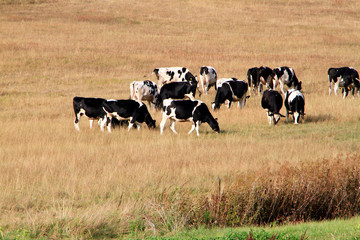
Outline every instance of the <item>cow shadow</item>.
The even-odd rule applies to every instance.
[[[305,123],[317,123],[321,122],[330,121],[335,119],[332,115],[328,114],[319,114],[317,115],[305,115]]]

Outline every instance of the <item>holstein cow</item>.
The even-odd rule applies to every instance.
[[[273,121],[275,126],[276,125],[280,119],[280,117],[286,117],[281,114],[280,113],[280,108],[281,110],[283,104],[283,100],[281,94],[278,92],[274,90],[270,89],[264,91],[261,102],[262,107],[267,111],[268,120],[270,125],[271,125]]]
[[[203,91],[207,96],[207,93],[211,86],[215,86],[215,89],[217,89],[216,83],[217,79],[217,75],[216,71],[213,67],[209,66],[202,66],[200,70],[200,82],[202,86]]]
[[[92,128],[93,122],[94,120],[98,120],[98,123],[101,128],[101,123],[106,114],[104,110],[103,109],[103,102],[106,100],[102,98],[93,98],[77,97],[77,96],[73,98],[73,105],[75,116],[74,125],[76,130],[80,131],[79,124],[80,118],[83,114],[84,115],[89,119],[90,123],[90,128]],[[103,127],[100,129],[103,131]]]
[[[152,74],[156,73],[155,74],[158,80],[158,86],[159,90],[164,84],[171,82],[181,82],[185,81],[190,82],[196,81],[197,83],[196,77],[194,77],[192,73],[187,68],[183,67],[164,67],[162,68],[156,68],[154,69]]]
[[[353,68],[349,67],[343,67],[341,68],[329,68],[328,71],[328,76],[330,84],[329,87],[329,95],[331,95],[332,87],[334,88],[335,94],[336,96],[337,94],[337,90],[340,86],[341,87],[343,88],[343,98],[346,98],[351,87],[352,89],[352,93],[354,96],[354,90],[358,91],[360,87],[359,75],[357,71]]]
[[[188,121],[193,122],[192,129],[187,133],[190,134],[195,129],[198,137],[199,135],[199,126],[204,122],[208,123],[211,128],[216,132],[220,132],[219,126],[217,121],[211,114],[206,104],[201,101],[197,100],[193,101],[194,100],[176,100],[168,99],[164,100],[162,112],[163,112],[162,116],[162,120],[160,124],[160,132],[162,136],[167,119],[170,119],[170,128],[176,135],[175,125],[175,121],[179,121],[184,122]]]
[[[285,66],[281,67],[279,67],[274,69],[275,74],[273,82],[273,88],[275,91],[278,81],[280,84],[280,89],[285,96],[284,85],[286,85],[290,88],[296,89],[297,90],[301,90],[301,80],[300,83],[293,69]]]
[[[304,120],[304,115],[305,115],[304,111],[305,107],[305,99],[303,95],[299,90],[291,89],[286,92],[284,104],[286,108],[286,112],[287,122],[289,121],[289,114],[292,114],[295,124],[299,124],[300,115]]]
[[[160,90],[160,93],[156,101],[156,106],[159,110],[162,106],[164,100],[169,98],[176,99],[181,99],[188,98],[192,100],[194,100],[197,84],[196,82],[189,83],[187,82],[171,82],[173,83],[164,84]]]
[[[257,89],[258,93],[259,96],[261,91],[260,86],[260,81],[259,72],[259,68],[255,67],[248,69],[247,74],[248,83],[249,89],[249,93],[251,96],[251,86],[253,89],[255,95]]]
[[[236,78],[232,78],[228,79],[219,79],[217,84],[218,84],[217,92],[215,97],[215,101],[212,105],[212,108],[215,110],[220,108],[220,104],[224,104],[227,99],[228,101],[228,108],[230,108],[231,104],[231,102],[236,101],[238,102],[238,108],[240,104],[241,109],[245,106],[246,100],[249,96],[245,96],[248,90],[248,85],[245,81],[241,80],[237,80]]]
[[[265,85],[267,89],[273,89],[273,82],[275,75],[275,73],[271,68],[262,66],[259,69],[259,75],[260,85],[261,85]],[[262,91],[262,86],[261,87],[260,87]]]
[[[107,121],[104,119],[101,124],[103,125],[102,129],[106,123],[107,124],[107,128],[110,133],[111,131],[111,126],[112,118],[116,118],[118,120],[129,120],[129,124],[128,131],[135,125],[139,131],[140,129],[140,124],[145,122],[149,128],[155,128],[155,120],[153,120],[145,104],[141,102],[134,100],[129,99],[127,100],[107,100],[103,102],[103,108],[106,113]]]
[[[144,80],[146,81],[133,81],[130,85],[130,91],[131,99],[136,100],[142,102],[143,100],[148,101],[149,107],[150,109],[152,103],[154,108],[156,101],[156,100],[158,96],[158,89],[156,83],[148,80]]]

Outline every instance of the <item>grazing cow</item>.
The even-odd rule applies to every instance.
[[[217,88],[216,83],[217,79],[217,75],[216,71],[213,67],[209,66],[202,66],[200,70],[200,82],[202,86],[203,91],[207,96],[207,93],[211,86],[215,86],[215,90]]]
[[[136,100],[142,102],[143,100],[148,101],[149,107],[150,109],[152,103],[154,108],[156,101],[156,100],[158,96],[158,89],[156,83],[148,80],[144,80],[146,81],[135,81],[130,84],[130,91],[131,99]]]
[[[194,77],[192,73],[187,68],[183,67],[168,67],[166,68],[156,68],[154,69],[152,74],[156,73],[155,74],[158,80],[158,88],[160,89],[163,85],[168,83],[171,82],[181,82],[185,81],[190,82],[197,82],[196,77]]]
[[[281,110],[283,104],[283,100],[281,94],[275,90],[269,89],[268,89],[264,91],[261,102],[262,107],[267,111],[267,113],[268,118],[270,126],[271,125],[273,120],[274,124],[275,125],[276,125],[280,119],[280,117],[286,117],[281,114],[280,113],[280,108]]]
[[[301,90],[301,80],[300,83],[293,69],[285,66],[281,67],[279,67],[274,69],[275,75],[273,82],[273,88],[275,91],[278,81],[280,84],[280,89],[285,96],[284,85],[286,85],[290,88],[293,88],[297,90]]]
[[[248,69],[247,74],[248,83],[249,89],[249,93],[251,96],[251,87],[253,87],[254,95],[256,92],[256,88],[259,96],[262,90],[260,87],[261,86],[260,83],[259,68],[255,67],[252,68]]]
[[[340,68],[329,68],[328,71],[328,76],[330,84],[329,87],[329,95],[331,95],[332,89],[331,90],[332,86],[335,92],[335,95],[337,95],[337,89],[340,87],[344,88],[343,89],[343,98],[346,98],[351,87],[352,89],[352,93],[354,96],[354,90],[358,91],[360,87],[359,75],[357,71],[353,68],[349,67],[344,67]]]
[[[179,121],[183,122],[188,121],[193,122],[192,129],[187,133],[189,134],[195,129],[198,137],[199,135],[199,127],[203,122],[207,122],[212,129],[216,132],[220,132],[219,126],[217,121],[211,114],[206,104],[201,101],[197,100],[193,101],[194,100],[176,100],[168,99],[164,101],[162,112],[163,112],[162,116],[162,120],[160,124],[160,132],[162,136],[167,119],[170,119],[170,128],[176,135],[175,125],[175,121]]]
[[[111,132],[111,126],[112,118],[116,118],[118,120],[129,120],[129,125],[128,130],[130,130],[135,124],[139,131],[140,129],[140,124],[145,122],[149,128],[155,128],[155,120],[153,120],[145,104],[141,102],[134,100],[129,99],[127,100],[107,100],[103,102],[103,108],[106,113],[107,121],[105,117],[102,122],[102,129],[106,123],[107,125],[108,131]]]
[[[286,112],[287,122],[289,121],[289,114],[292,114],[295,124],[299,124],[300,115],[304,120],[304,115],[305,115],[304,111],[305,107],[305,99],[302,93],[298,90],[294,89],[291,89],[286,92],[284,104],[286,108]]]
[[[228,108],[230,108],[231,104],[231,102],[236,101],[238,102],[238,108],[240,104],[241,109],[245,106],[246,100],[249,96],[245,96],[248,90],[248,85],[245,81],[241,80],[237,80],[236,78],[232,78],[230,79],[219,79],[218,82],[218,87],[217,92],[215,97],[215,101],[212,106],[213,110],[219,109],[221,104],[225,103],[226,100],[228,100]]]
[[[259,76],[260,84],[265,85],[267,89],[272,89],[273,87],[273,82],[275,75],[275,73],[271,68],[262,66],[259,69]],[[262,87],[261,88],[262,90]]]
[[[102,98],[92,98],[78,97],[74,97],[73,100],[73,105],[75,116],[74,126],[77,131],[80,131],[79,124],[80,118],[83,114],[84,115],[89,119],[90,123],[90,128],[92,128],[93,122],[94,120],[98,120],[98,124],[102,127],[101,122],[102,120],[106,114],[103,109],[103,102],[106,100]],[[105,129],[101,128],[102,132]]]
[[[173,82],[171,83],[166,84],[160,89],[160,93],[158,97],[157,96],[156,106],[158,109],[162,107],[162,104],[163,100],[170,98],[175,99],[181,99],[188,98],[192,100],[194,100],[197,84],[196,82],[189,83],[187,82]]]

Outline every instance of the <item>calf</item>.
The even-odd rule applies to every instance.
[[[304,120],[304,115],[305,115],[304,111],[305,107],[305,99],[303,95],[299,90],[291,89],[286,92],[284,104],[286,108],[286,113],[287,123],[289,120],[289,114],[292,114],[295,124],[299,124],[300,115]]]
[[[187,97],[188,98],[192,100],[194,100],[196,90],[197,86],[196,82],[189,83],[187,82],[173,82],[171,83],[166,84],[160,89],[160,93],[158,97],[157,96],[156,106],[159,110],[162,106],[163,99],[164,100],[169,98],[176,99],[183,99]]]
[[[116,118],[118,120],[129,120],[128,132],[135,125],[140,131],[140,124],[144,122],[147,124],[148,128],[155,128],[155,120],[153,120],[145,104],[141,102],[134,100],[128,99],[130,100],[107,100],[103,102],[103,108],[106,113],[106,116],[102,122],[102,128],[104,128],[104,125],[107,124],[108,131],[111,132],[111,126],[112,118]],[[107,121],[106,119],[107,116]]]
[[[254,95],[256,92],[256,88],[259,96],[261,91],[260,86],[260,81],[259,72],[259,68],[255,67],[252,68],[248,69],[247,73],[247,77],[249,90],[249,94],[251,95],[251,87],[253,87]]]
[[[293,69],[285,66],[281,67],[279,67],[274,69],[275,74],[273,82],[273,88],[275,91],[278,81],[280,84],[280,88],[283,94],[285,95],[284,89],[284,85],[286,85],[290,88],[293,88],[297,90],[301,90],[301,80],[300,83]]]
[[[188,121],[193,122],[192,129],[187,133],[189,134],[195,129],[198,137],[199,135],[199,127],[203,122],[207,122],[214,131],[219,133],[220,131],[218,123],[216,119],[214,119],[205,103],[201,101],[195,100],[196,101],[190,100],[174,100],[168,99],[163,101],[164,103],[162,111],[163,112],[162,116],[162,120],[160,124],[160,132],[162,136],[167,119],[170,119],[170,128],[176,135],[175,125],[175,121],[179,121],[183,122]]]
[[[238,108],[240,104],[241,109],[245,106],[246,100],[249,96],[245,96],[248,90],[248,84],[244,81],[240,80],[240,81],[235,78],[230,78],[232,79],[219,79],[218,81],[218,85],[217,92],[215,97],[215,101],[212,106],[213,110],[219,109],[221,104],[225,103],[226,100],[228,100],[228,108],[230,108],[231,104],[231,102],[236,101],[238,102]]]
[[[103,109],[103,102],[106,100],[102,98],[93,98],[77,97],[77,96],[73,98],[73,105],[75,116],[74,125],[76,130],[80,132],[79,124],[80,118],[83,114],[84,115],[89,119],[90,123],[90,128],[92,128],[93,122],[94,120],[98,120],[98,124],[102,127],[101,122],[103,118],[104,118],[106,114]],[[101,129],[103,132],[103,127]]]
[[[280,113],[280,108],[281,110],[283,104],[283,100],[281,94],[278,92],[274,90],[270,89],[264,91],[261,102],[262,107],[267,111],[268,120],[270,125],[271,125],[273,120],[274,124],[275,125],[276,125],[280,119],[280,117],[286,117],[281,114]]]
[[[171,82],[180,82],[184,81],[191,82],[197,81],[196,79],[191,72],[187,68],[183,67],[164,67],[162,68],[156,68],[154,69],[152,74],[156,73],[155,74],[158,80],[158,86],[159,90],[164,84]]]
[[[146,81],[135,81],[130,84],[130,91],[131,99],[140,101],[140,102],[144,100],[148,101],[149,107],[150,109],[152,103],[154,108],[156,101],[156,100],[158,96],[158,89],[156,83],[148,80],[144,80]]]
[[[203,91],[207,96],[207,93],[211,86],[215,86],[215,90],[217,87],[216,88],[217,75],[216,71],[213,67],[209,66],[202,66],[200,70],[200,82],[202,86]]]

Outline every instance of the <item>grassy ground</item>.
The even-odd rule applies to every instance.
[[[359,156],[359,98],[328,96],[327,68],[331,67],[352,66],[359,69],[360,34],[358,14],[360,4],[356,1],[264,1],[196,1],[2,1],[0,3],[0,113],[1,120],[0,137],[0,225],[6,231],[22,228],[28,230],[34,238],[42,236],[94,237],[94,232],[102,236],[120,236],[139,229],[151,233],[174,231],[185,227],[181,220],[170,229],[155,226],[151,216],[163,217],[157,197],[179,189],[187,192],[186,197],[195,202],[218,191],[218,177],[222,181],[220,190],[225,192],[240,183],[250,187],[255,178],[246,177],[248,173],[275,172],[281,177],[281,169],[285,166],[298,166],[305,163],[328,161],[333,162]],[[274,68],[287,65],[294,68],[303,85],[306,102],[306,122],[298,126],[281,121],[277,127],[268,126],[266,116],[260,105],[260,97],[252,96],[242,111],[234,106],[228,111],[223,107],[212,115],[218,118],[222,133],[216,134],[205,124],[201,126],[200,137],[185,134],[192,125],[188,123],[175,124],[180,135],[174,136],[167,126],[161,138],[158,128],[152,132],[145,127],[140,131],[117,130],[110,134],[88,128],[87,120],[81,119],[81,133],[74,132],[72,101],[73,96],[101,97],[119,99],[129,97],[129,83],[135,80],[155,79],[150,74],[154,68],[165,66],[186,66],[197,75],[201,65],[213,65],[221,77],[235,77],[245,80],[247,68],[264,65]],[[210,106],[216,93],[211,89],[210,94],[199,98]],[[162,114],[152,111],[153,117],[160,123]],[[355,166],[350,172],[357,176],[359,170]],[[360,182],[355,179],[355,187]]]

